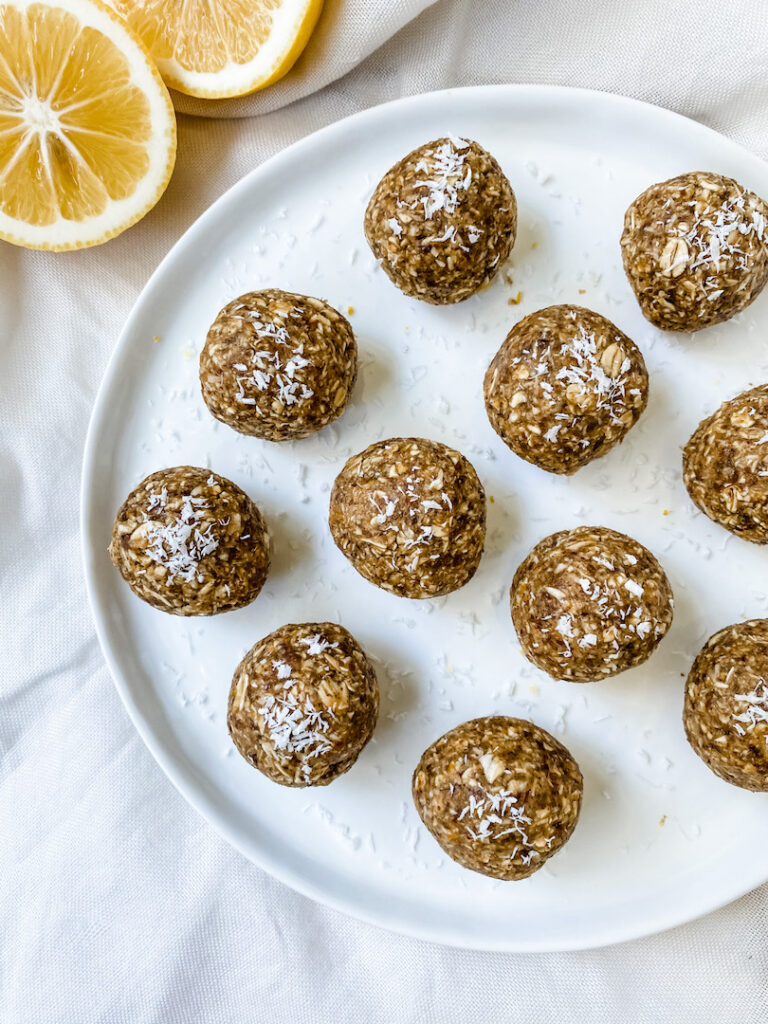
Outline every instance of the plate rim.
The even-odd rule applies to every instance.
[[[696,901],[688,901],[628,925],[604,926],[601,934],[586,934],[582,941],[553,941],[547,937],[524,942],[511,937],[489,942],[462,932],[460,926],[436,928],[413,921],[406,922],[380,908],[374,910],[353,900],[336,897],[302,873],[285,867],[278,857],[243,840],[178,756],[168,750],[137,702],[113,654],[104,611],[97,598],[95,561],[99,550],[92,538],[95,516],[92,498],[100,421],[106,416],[108,385],[148,292],[182,246],[216,219],[220,208],[248,190],[253,179],[290,161],[304,148],[310,149],[357,122],[386,117],[392,109],[429,104],[443,98],[457,95],[506,96],[519,107],[529,95],[537,102],[592,103],[629,109],[682,127],[731,148],[766,172],[766,164],[759,156],[723,134],[691,118],[646,101],[604,91],[556,85],[504,83],[451,88],[397,98],[359,111],[326,125],[302,137],[253,168],[218,197],[179,236],[145,282],[133,304],[108,359],[93,402],[82,457],[79,514],[81,556],[89,607],[101,651],[126,712],[149,752],[180,795],[230,845],[252,863],[303,896],[363,922],[401,935],[449,947],[491,952],[528,953],[563,952],[602,948],[654,935],[695,920],[730,904],[768,880],[768,862],[724,892],[720,889],[710,898],[700,892]]]

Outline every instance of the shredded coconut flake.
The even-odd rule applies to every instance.
[[[241,307],[237,314],[252,325],[258,339],[271,339],[275,345],[272,350],[262,349],[255,351],[251,358],[252,365],[251,374],[237,377],[238,389],[236,400],[242,404],[256,405],[256,398],[246,395],[244,386],[255,387],[264,393],[272,384],[276,386],[279,399],[287,407],[312,397],[315,392],[304,383],[296,379],[296,372],[309,365],[309,360],[303,355],[304,347],[301,343],[294,347],[288,330],[282,325],[264,322],[257,313]],[[235,368],[244,375],[248,369],[242,364],[236,364]],[[298,319],[301,313],[294,308],[293,319]],[[287,352],[280,351],[287,348]]]
[[[593,647],[597,645],[597,638],[596,634],[592,633],[586,633],[582,638],[578,640],[578,645],[582,648]]]
[[[519,806],[517,796],[506,790],[493,794],[483,791],[483,796],[479,798],[470,793],[469,801],[459,814],[457,820],[475,819],[464,824],[471,838],[476,841],[495,840],[509,834],[517,834],[523,844],[528,845],[529,841],[525,828],[532,820],[526,815],[524,807]],[[535,855],[537,851],[529,851]]]
[[[338,648],[338,643],[329,641],[323,638],[318,632],[311,637],[303,638],[298,642],[307,646],[309,655],[315,655],[323,653],[327,649]]]
[[[308,697],[301,705],[292,693],[288,692],[283,697],[277,698],[271,695],[267,696],[258,710],[265,723],[275,748],[293,753],[301,753],[308,757],[316,757],[331,749],[331,745],[324,735],[329,727],[327,720],[317,711]],[[302,769],[306,775],[311,773],[311,766],[305,765]]]
[[[459,139],[452,139],[442,143],[435,149],[425,154],[425,158],[418,163],[416,169],[430,176],[416,182],[416,186],[427,189],[427,194],[420,200],[424,207],[425,219],[432,219],[438,211],[443,210],[450,215],[454,213],[460,201],[459,192],[468,190],[472,177],[471,167],[465,166],[466,155],[460,151],[468,148],[469,144]]]
[[[746,707],[738,714],[732,714],[732,719],[735,723],[734,727],[740,735],[745,735],[748,731],[752,731],[758,723],[768,723],[768,684],[761,678],[752,691],[746,694],[734,695],[734,701]],[[768,731],[765,738],[768,746]]]
[[[277,660],[272,663],[279,680],[287,680],[284,684],[285,694],[279,698],[269,694],[258,709],[276,749],[294,753],[299,753],[308,758],[318,757],[332,748],[326,736],[329,726],[327,719],[316,709],[308,695],[301,703],[291,689],[293,683],[290,666],[283,661]],[[312,774],[312,766],[307,762],[301,766],[303,774],[308,777]]]
[[[170,581],[178,577],[188,583],[196,576],[201,559],[217,549],[219,541],[212,533],[214,524],[210,523],[204,531],[200,529],[207,503],[204,498],[185,496],[178,517],[168,524],[146,518],[148,543],[147,554],[151,560],[166,567]],[[165,487],[159,494],[151,493],[146,511],[165,508],[167,499],[167,491]]]
[[[160,492],[151,492],[148,504],[147,505],[147,511],[152,511],[156,509],[164,509],[167,501],[167,488],[164,486]]]
[[[564,614],[558,620],[556,627],[557,630],[562,636],[570,638],[574,636],[574,632],[571,617]]]
[[[389,219],[388,218],[387,223],[391,230],[393,235],[394,235],[398,238],[402,236],[402,226],[396,218],[393,217]]]
[[[713,217],[698,218],[684,237],[698,254],[691,264],[692,269],[705,264],[711,264],[715,274],[720,270],[720,261],[725,256],[734,258],[737,266],[741,269],[748,269],[748,255],[739,244],[740,239],[754,234],[760,242],[765,236],[765,219],[759,211],[752,211],[750,217],[746,208],[745,198],[743,194],[735,198],[726,200]],[[710,300],[716,298],[721,292],[709,293]]]
[[[635,581],[628,579],[624,585],[626,590],[635,597],[642,597],[644,593],[644,588]]]
[[[618,421],[617,408],[624,402],[626,387],[626,375],[632,365],[628,358],[624,360],[617,376],[613,378],[608,376],[598,360],[595,338],[581,325],[577,334],[562,345],[560,350],[561,354],[568,354],[571,358],[571,365],[564,366],[557,372],[557,379],[562,381],[567,385],[576,385],[594,393],[597,397],[597,408],[607,407],[613,420]]]

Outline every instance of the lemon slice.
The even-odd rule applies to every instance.
[[[204,98],[223,98],[243,95],[273,83],[291,68],[309,40],[322,8],[322,0],[172,0],[107,0],[111,5],[142,38],[168,85],[186,94]]]
[[[55,3],[0,0],[0,238],[25,247],[54,250],[75,249],[104,242],[137,221],[156,203],[168,183],[174,163],[176,147],[175,119],[169,95],[144,46],[108,7],[92,0],[59,0]]]

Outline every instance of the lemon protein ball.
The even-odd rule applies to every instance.
[[[433,304],[453,304],[467,299],[492,278],[509,255],[516,237],[517,207],[514,192],[496,160],[476,142],[451,136],[429,142],[412,151],[387,172],[376,187],[365,212],[364,231],[372,251],[391,280],[405,294]]]
[[[465,585],[475,573],[483,551],[486,527],[485,492],[471,463],[458,452],[441,443],[421,438],[395,438],[375,443],[348,460],[335,480],[330,498],[329,525],[335,543],[360,575],[375,585],[401,597],[430,598],[448,594]]]
[[[136,595],[156,609],[182,616],[212,615],[242,607],[257,598],[267,578],[270,562],[270,544],[266,525],[257,506],[236,484],[208,470],[185,465],[155,472],[143,480],[126,499],[115,517],[109,553],[113,562]]]
[[[537,544],[516,570],[510,592],[511,615],[524,654],[532,663],[552,677],[582,683],[600,680],[641,664],[649,658],[666,633],[673,619],[673,594],[665,572],[651,552],[633,538],[604,527],[584,526],[550,535]]]
[[[731,178],[712,172],[690,172],[651,186],[631,203],[625,215],[621,246],[624,269],[644,316],[661,330],[693,332],[725,321],[747,308],[768,282],[768,203]]]
[[[759,544],[768,544],[768,385],[760,385],[724,402],[717,410],[699,424],[684,448],[683,457],[683,478],[690,497],[696,506],[713,521],[744,540]]]
[[[768,619],[757,619],[731,625],[715,633],[707,642],[697,657],[687,678],[683,719],[686,735],[694,751],[715,774],[726,781],[747,790],[768,792]]]
[[[583,784],[581,771],[568,749],[543,729],[525,720],[495,715],[466,722],[445,734],[423,753],[412,779],[413,801],[424,824],[445,853],[464,868],[503,880],[521,880],[536,872],[567,843],[577,823],[581,807]]]
[[[344,412],[355,383],[358,367],[356,340],[349,322],[324,300],[273,289],[244,294],[223,307],[209,330],[200,359],[200,378],[203,397],[212,415],[236,431],[271,441],[302,439],[328,425]]]
[[[291,787],[325,786],[350,769],[372,736],[378,715],[379,691],[374,668],[357,642],[345,628],[329,622],[283,625],[253,646],[235,670],[230,690],[227,723],[232,740],[243,757],[272,781]]]
[[[633,341],[605,317],[588,309],[568,304],[544,308],[523,318],[512,329],[485,373],[484,394],[487,414],[492,427],[510,449],[521,458],[549,472],[570,475],[619,444],[644,411],[648,398],[648,375],[643,356]]]

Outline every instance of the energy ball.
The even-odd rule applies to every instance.
[[[384,590],[407,598],[433,598],[455,591],[468,582],[477,569],[484,548],[486,519],[484,490],[472,465],[458,452],[438,442],[417,438],[397,438],[378,442],[349,459],[335,480],[330,499],[329,525],[335,543],[361,576]]]
[[[520,880],[533,874],[568,841],[576,825],[581,805],[583,784],[580,769],[569,751],[551,735],[532,723],[511,717],[497,716],[471,720],[446,733],[424,752],[413,776],[412,788],[414,803],[423,823],[447,855],[467,869],[502,880]]]
[[[200,359],[200,378],[203,397],[212,415],[238,432],[272,441],[301,439],[323,428],[344,412],[357,376],[357,346],[349,321],[321,299],[270,289],[243,295],[223,307],[210,328]]]
[[[255,644],[238,665],[230,688],[227,724],[236,748],[249,763],[273,781],[287,787],[325,786],[350,769],[373,734],[378,714],[379,694],[374,668],[349,631],[331,622],[284,625]]]
[[[634,539],[607,528],[585,526],[552,534],[539,542],[516,570],[510,593],[511,615],[524,654],[534,665],[554,678],[588,683],[612,676],[645,662],[667,632],[673,617],[673,597],[669,581],[654,555]]]
[[[263,518],[253,501],[234,483],[206,469],[182,466],[155,472],[143,480],[129,495],[115,517],[109,553],[112,561],[137,596],[159,610],[182,616],[211,615],[246,606],[257,597],[267,577],[270,562],[269,537]]]
[[[476,142],[450,136],[432,141],[412,151],[384,175],[369,201],[364,222],[365,235],[374,254],[393,283],[407,295],[435,304],[450,304],[466,300],[491,278],[508,256],[516,239],[517,211],[515,194],[496,160]]]
[[[768,544],[768,385],[761,385],[724,402],[712,415],[701,422],[686,445],[683,454],[683,477],[685,485],[694,504],[712,520],[743,539],[760,544]]]
[[[696,658],[687,680],[683,718],[686,735],[693,749],[711,770],[722,779],[747,790],[768,792],[768,619],[757,619],[729,626],[713,635]]]
[[[643,356],[633,341],[602,315],[577,306],[557,305],[529,314],[513,327],[486,371],[484,383],[485,406],[492,427],[513,452],[542,469],[557,474],[571,474],[620,443],[646,407],[648,395],[648,376]]]
[[[744,310],[758,295],[768,280],[768,203],[730,178],[710,172],[691,172],[651,186],[630,205],[625,215],[621,246],[625,271],[645,317],[662,330],[691,332],[725,321]]]

